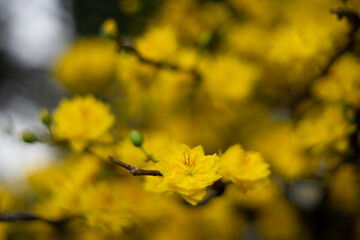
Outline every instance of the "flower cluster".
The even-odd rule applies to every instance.
[[[40,235],[41,239],[190,239],[235,239],[253,237],[263,239],[298,239],[325,238],[336,230],[333,238],[348,239],[350,234],[359,239],[356,227],[360,221],[358,206],[360,199],[357,182],[360,153],[360,105],[359,36],[360,26],[359,1],[321,0],[257,0],[204,1],[200,0],[159,1],[124,0],[104,2],[101,6],[115,17],[95,16],[93,1],[77,4],[79,17],[74,18],[78,30],[85,24],[93,34],[93,27],[100,31],[100,36],[78,39],[60,56],[53,69],[54,76],[67,92],[56,108],[41,110],[42,131],[29,130],[23,131],[22,138],[28,144],[49,143],[57,151],[50,166],[28,174],[29,187],[22,192],[15,188],[2,186],[3,179],[0,175],[0,220],[39,220],[36,225],[0,226],[0,239],[22,239]],[[99,20],[106,19],[100,27],[77,21],[87,14],[87,9],[91,9],[89,16],[100,26]],[[314,219],[322,219],[321,224],[313,224]],[[28,211],[12,212],[15,208]]]

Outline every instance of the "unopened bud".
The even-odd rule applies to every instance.
[[[48,126],[51,125],[52,121],[52,117],[48,110],[49,109],[44,108],[40,110],[40,118],[42,122],[43,123]]]
[[[137,130],[132,130],[130,133],[130,139],[134,146],[139,147],[141,147],[143,143],[143,135]]]
[[[22,140],[27,143],[33,143],[37,141],[38,140],[36,136],[32,132],[28,131],[24,131],[26,132],[23,132],[22,136]]]
[[[116,38],[118,34],[117,24],[115,20],[110,18],[104,21],[101,27],[101,34],[105,36],[105,37],[112,38]]]

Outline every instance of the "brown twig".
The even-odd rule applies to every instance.
[[[360,19],[357,13],[353,11],[346,9],[338,8],[340,9],[331,9],[330,12],[337,15],[340,21],[344,16],[346,18],[351,27],[351,29],[348,35],[349,37],[347,44],[332,56],[322,71],[319,77],[321,77],[327,75],[331,67],[337,59],[341,57],[341,56],[352,48],[355,42],[355,34],[358,30],[360,25]]]
[[[52,225],[62,225],[66,223],[70,220],[78,217],[73,216],[69,217],[65,217],[60,219],[48,219],[41,217],[34,213],[30,211],[20,210],[21,211],[16,211],[8,213],[4,213],[0,214],[0,222],[4,222],[21,221],[36,221],[36,220],[45,222]]]
[[[336,14],[337,14],[339,20],[341,20],[344,16],[348,21],[348,22],[352,28],[349,34],[350,35],[354,35],[357,30],[359,29],[360,25],[360,19],[358,15],[355,11],[350,10],[350,9],[339,8],[337,9],[330,9],[330,12]]]
[[[192,75],[197,82],[199,82],[200,81],[202,77],[200,73],[195,69],[185,69],[177,65],[167,62],[152,60],[141,55],[139,51],[134,47],[132,41],[129,39],[123,38],[113,39],[117,42],[119,49],[123,49],[128,52],[129,52],[138,58],[141,62],[154,66],[158,68],[164,68],[169,69],[175,71],[186,73]]]
[[[112,156],[108,156],[108,159],[115,164],[120,166],[130,171],[131,174],[135,176],[143,175],[160,176],[164,176],[157,170],[149,170],[137,168],[113,158]]]

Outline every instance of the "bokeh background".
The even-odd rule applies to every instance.
[[[0,0],[0,239],[89,239],[242,239],[246,240],[277,239],[360,239],[360,139],[360,70],[359,25],[360,1],[356,0],[178,0],[107,0],[52,0]],[[241,144],[245,152],[262,155],[271,174],[256,165],[247,172],[246,164],[241,166],[244,179],[231,178],[223,173],[220,184],[209,187],[212,197],[194,207],[175,191],[162,195],[156,178],[131,176],[127,171],[104,160],[108,154],[134,166],[155,169],[141,151],[131,144],[129,133],[134,127],[145,134],[145,148],[160,159],[172,148],[173,140],[194,147],[201,144],[206,154],[218,154],[222,160],[229,158],[231,146]],[[84,124],[72,116],[59,114],[62,104],[67,101],[70,105],[80,98],[103,102],[112,113],[102,117],[116,120],[106,134],[80,140],[70,138],[72,123],[79,123],[89,136],[102,125],[91,115]],[[54,120],[47,128],[39,119],[40,108],[48,109]],[[23,141],[25,131],[38,138],[30,144]],[[55,129],[66,121],[69,132]]]

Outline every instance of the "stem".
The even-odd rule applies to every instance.
[[[139,147],[148,159],[150,160],[154,163],[160,162],[158,161],[150,154],[142,147],[144,146],[141,146]]]
[[[164,176],[157,170],[149,170],[137,168],[113,158],[112,156],[108,156],[108,159],[115,164],[120,166],[130,171],[131,174],[135,176],[143,175],[158,176]]]
[[[19,211],[18,211],[7,213],[0,214],[0,222],[11,221],[34,221],[36,220],[43,221],[49,224],[54,225],[61,225],[66,223],[70,220],[74,218],[80,218],[75,216],[60,218],[62,219],[46,219],[42,217],[41,217],[34,213],[30,211],[21,210]]]
[[[54,144],[55,140],[53,132],[51,128],[50,124],[47,124],[47,127],[50,134],[51,140]]]
[[[132,45],[132,42],[126,39],[118,38],[119,39],[114,38],[110,38],[117,42],[119,49],[123,49],[137,57],[140,61],[147,64],[152,65],[158,68],[166,68],[175,71],[191,74],[197,82],[200,82],[202,78],[201,74],[195,69],[185,69],[177,65],[167,62],[158,61],[149,59],[141,55],[137,49]]]

